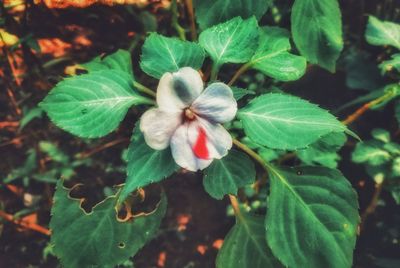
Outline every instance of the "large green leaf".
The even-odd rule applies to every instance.
[[[304,148],[317,140],[324,135],[333,132],[341,132],[346,131],[346,127],[327,111],[317,106],[297,97],[276,93],[265,94],[249,102],[247,106],[239,110],[238,115],[242,121],[244,129],[248,137],[255,142],[268,147],[276,149],[293,149]]]
[[[304,167],[291,170],[277,170],[273,168],[270,173],[271,182],[269,199],[267,199],[268,211],[266,219],[266,235],[268,244],[277,258],[287,267],[298,267],[319,268],[323,267],[340,268],[351,267],[359,220],[357,196],[350,184],[338,170],[319,167]]]
[[[162,150],[154,150],[147,145],[142,134],[139,130],[136,130],[134,134],[130,145],[128,149],[127,160],[128,161],[127,168],[127,176],[125,184],[120,195],[120,201],[122,201],[133,191],[152,183],[160,181],[166,177],[170,176],[170,175],[179,168],[172,157],[170,148]]]
[[[69,190],[62,187],[62,181],[59,180],[55,194],[50,225],[52,232],[51,242],[54,246],[54,251],[65,268],[100,267],[113,267],[123,262],[138,252],[155,234],[158,229],[166,210],[166,199],[164,194],[158,206],[152,213],[137,216],[130,220],[123,222],[119,221],[117,217],[116,206],[116,196],[109,197],[95,206],[90,213],[86,213],[80,206],[80,200],[69,198]]]
[[[265,238],[264,217],[253,215],[244,211],[242,211],[240,216],[236,220],[236,224],[225,237],[223,245],[218,254],[216,264],[216,268],[276,268],[283,267],[273,255],[267,244]]]
[[[336,62],[343,48],[342,29],[341,15],[338,2],[337,0],[296,0],[293,6],[291,16],[292,33],[295,43],[301,54],[305,57],[312,63],[317,64],[331,72],[335,71]]]
[[[159,78],[166,72],[174,72],[183,67],[189,66],[195,69],[201,69],[205,55],[204,50],[196,43],[163,36],[156,33],[151,33],[146,39],[142,49],[140,66],[143,71],[152,77]]]
[[[237,194],[238,188],[245,186],[254,182],[256,174],[254,164],[246,154],[232,149],[227,156],[219,160],[214,160],[212,164],[205,170],[203,184],[206,191],[213,197],[217,199],[222,199],[225,194]]]
[[[257,21],[254,17],[244,20],[238,16],[224,23],[219,24],[207,29],[200,34],[199,38],[199,42],[211,57],[216,67],[218,68],[225,63],[243,63],[249,61],[256,49],[258,45],[259,32],[258,28]]]
[[[201,29],[205,29],[216,24],[224,22],[237,16],[239,16],[246,19],[254,15],[258,21],[264,15],[271,4],[272,0],[195,0],[194,4],[197,22],[199,23]]]
[[[330,168],[336,168],[341,157],[337,152],[344,144],[346,141],[346,134],[339,132],[333,132],[335,133],[330,133],[324,136],[320,139],[312,144],[308,148],[301,150],[297,151],[297,155],[305,165],[310,165],[318,164]]]
[[[44,109],[52,121],[61,128],[75,135],[82,137],[91,138],[104,136],[117,128],[131,106],[139,104],[151,104],[151,101],[141,96],[134,90],[131,77],[125,72],[114,70],[102,70],[65,79],[56,85],[47,96],[40,104],[40,107]]]
[[[79,65],[88,71],[91,72],[110,69],[117,70],[127,73],[133,77],[132,65],[131,58],[131,54],[125,50],[120,49],[115,52],[109,55],[103,57],[99,56],[86,63],[85,63]]]
[[[263,27],[260,31],[260,36],[259,45],[254,55],[248,63],[249,67],[256,69],[269,76],[278,80],[285,81],[290,81],[299,79],[300,77],[304,75],[306,67],[306,58],[292,54],[288,52],[291,48],[288,31],[282,28],[276,27]]]
[[[381,21],[373,16],[369,16],[368,24],[365,35],[366,39],[369,44],[378,46],[389,45],[393,46],[400,49],[400,24],[385,21]]]

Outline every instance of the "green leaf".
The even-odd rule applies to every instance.
[[[23,118],[20,121],[19,131],[20,130],[21,130],[29,123],[34,119],[37,118],[41,118],[43,115],[43,111],[40,107],[36,107],[24,112]]]
[[[60,148],[58,148],[56,144],[46,141],[42,141],[40,142],[39,143],[39,147],[41,151],[42,152],[48,155],[49,158],[53,161],[65,164],[69,164],[70,160],[69,156],[63,152]]]
[[[342,28],[341,15],[338,2],[337,0],[296,0],[292,8],[291,21],[293,38],[296,45],[301,54],[310,62],[318,65],[332,72],[335,71],[336,62],[343,48]]]
[[[116,129],[132,105],[145,104],[152,104],[152,102],[146,98],[139,95],[133,88],[131,77],[126,73],[114,70],[102,70],[65,79],[56,85],[47,96],[40,104],[40,107],[44,109],[52,121],[61,128],[77,136],[89,138],[100,137],[105,135]]]
[[[170,148],[169,147],[163,150],[154,150],[147,145],[141,132],[137,128],[134,134],[130,145],[128,149],[127,160],[128,160],[127,169],[127,176],[125,184],[121,192],[119,200],[122,201],[132,192],[151,183],[158,182],[169,176],[179,168],[172,157]]]
[[[400,100],[396,102],[395,107],[395,116],[397,120],[399,127],[400,125]]]
[[[377,18],[373,16],[369,16],[368,24],[365,35],[366,39],[369,44],[379,46],[390,45],[400,49],[400,24],[392,23],[393,22],[382,21]]]
[[[304,148],[316,141],[321,137],[332,132],[342,132],[346,131],[346,127],[327,111],[317,106],[297,97],[276,93],[271,93],[262,95],[249,102],[247,106],[239,110],[238,115],[242,121],[244,129],[248,137],[255,142],[268,147],[276,149],[293,149]]]
[[[343,61],[345,66],[346,76],[346,84],[348,88],[355,89],[361,89],[371,91],[377,90],[385,85],[385,81],[383,79],[377,66],[375,61],[371,59],[371,55],[368,54],[362,51],[359,51],[355,49],[350,49],[348,53],[343,57]]]
[[[247,65],[252,68],[260,71],[266,75],[281,81],[290,81],[297,80],[304,75],[306,68],[306,58],[292,54],[288,52],[291,48],[289,40],[290,35],[288,31],[282,28],[276,27],[263,27],[260,31],[260,36],[259,45],[255,53]]]
[[[367,163],[370,165],[377,166],[381,165],[390,161],[391,157],[390,153],[383,149],[383,141],[373,140],[362,142],[357,143],[356,147],[352,154],[352,161],[356,163]]]
[[[219,67],[225,63],[243,63],[249,61],[253,55],[258,45],[258,41],[259,35],[257,21],[254,17],[244,20],[238,16],[224,23],[219,24],[207,29],[200,34],[199,39],[200,44],[210,56],[214,62],[215,68],[219,69]]]
[[[270,176],[271,180],[270,194],[267,200],[268,210],[265,225],[268,244],[276,257],[287,267],[298,267],[319,268],[323,267],[342,268],[351,267],[359,220],[357,196],[351,185],[338,170],[319,167],[303,167],[303,168],[279,170],[273,169]]]
[[[265,238],[264,217],[253,215],[244,211],[241,214],[237,219],[235,226],[231,229],[225,238],[223,245],[218,254],[216,264],[216,268],[276,268],[283,267],[273,255],[266,242]]]
[[[195,0],[194,3],[195,12],[197,21],[201,29],[205,29],[216,24],[221,23],[238,16],[242,17],[244,20],[254,15],[258,21],[265,14],[272,2],[272,0]]]
[[[88,71],[91,72],[110,69],[115,70],[121,71],[129,74],[133,80],[133,75],[131,58],[131,54],[125,50],[120,49],[115,52],[111,54],[104,57],[99,56],[86,63],[81,64],[79,65]]]
[[[400,53],[399,53],[392,55],[390,60],[383,61],[379,66],[383,74],[387,72],[389,72],[395,69],[399,72],[400,72]]]
[[[37,168],[37,154],[35,149],[29,149],[27,152],[27,157],[22,166],[15,168],[8,174],[6,178],[2,179],[2,183],[7,184],[17,179],[21,179],[29,181],[33,173],[35,173],[35,169]]]
[[[222,199],[227,194],[232,194],[236,195],[239,188],[252,183],[255,181],[256,173],[254,164],[246,154],[235,150],[231,150],[228,155],[218,160],[214,160],[210,166],[206,170],[205,168],[203,183],[205,189],[214,199]]]
[[[297,155],[301,160],[304,164],[309,165],[318,164],[326,167],[333,168],[337,168],[338,162],[341,158],[337,151],[343,146],[346,141],[346,137],[343,133],[337,132],[339,133],[331,133],[324,136],[313,144],[311,144],[309,148],[302,150],[297,151]]]
[[[164,193],[158,206],[153,212],[135,217],[135,218],[124,222],[118,221],[116,209],[116,196],[109,197],[95,206],[90,213],[86,213],[80,206],[80,200],[69,198],[69,190],[64,188],[60,179],[54,197],[54,204],[52,208],[52,217],[50,223],[50,227],[52,231],[51,243],[54,245],[54,251],[65,268],[98,267],[113,267],[123,262],[138,252],[155,234],[158,229],[166,210],[166,198]]]
[[[391,138],[390,136],[390,132],[384,129],[378,128],[376,128],[371,131],[371,135],[372,135],[374,139],[381,141],[384,143],[386,143],[390,142]]]
[[[395,178],[397,178],[395,177],[400,178],[400,157],[396,157],[393,161],[392,164],[391,173],[391,177]]]
[[[180,68],[188,66],[199,70],[202,66],[205,56],[204,50],[196,43],[191,42],[163,36],[156,33],[151,33],[146,39],[142,49],[140,66],[143,71],[154,78],[161,78],[162,75],[167,72],[177,72]]]
[[[248,95],[254,95],[255,93],[254,91],[237,87],[231,87],[232,92],[235,99],[237,101]]]

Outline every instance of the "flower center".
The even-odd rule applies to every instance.
[[[191,121],[195,119],[195,114],[190,108],[186,108],[184,111],[184,118],[189,121]]]

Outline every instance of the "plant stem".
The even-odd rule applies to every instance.
[[[378,203],[380,195],[382,191],[384,183],[384,181],[383,181],[379,183],[376,183],[374,192],[371,200],[370,203],[366,209],[361,216],[360,229],[361,232],[364,229],[365,223],[369,215],[373,214],[374,213]]]
[[[212,66],[211,72],[210,81],[215,81],[217,79],[219,70],[220,68],[220,66],[214,63]]]
[[[346,125],[350,124],[356,120],[367,111],[375,106],[380,104],[390,99],[396,95],[396,90],[390,90],[380,97],[369,102],[365,104],[358,109],[344,120],[341,122]]]
[[[268,164],[253,150],[246,145],[242,143],[238,140],[234,138],[233,139],[233,144],[234,144],[240,149],[246,153],[250,156],[257,162],[268,172],[269,170],[268,168],[269,164]]]
[[[185,0],[187,9],[188,9],[188,13],[190,21],[190,25],[191,39],[193,41],[197,41],[197,34],[195,20],[193,5],[193,1],[191,0]]]
[[[43,234],[47,236],[50,236],[51,232],[50,230],[35,223],[33,223],[27,219],[23,219],[25,218],[18,220],[14,219],[14,216],[5,212],[0,210],[0,218],[2,218],[6,220],[22,227],[23,228],[32,230]]]
[[[240,76],[248,70],[251,65],[248,63],[243,65],[242,65],[234,75],[230,81],[228,82],[228,86],[232,86],[237,80]]]
[[[230,194],[229,196],[230,202],[234,211],[235,216],[239,219],[242,220],[243,220],[243,216],[241,212],[239,203],[236,196]]]
[[[172,18],[172,26],[174,27],[178,34],[180,39],[182,40],[186,40],[185,31],[179,24],[178,19],[178,13],[177,0],[173,0],[171,4]]]
[[[154,91],[147,87],[143,85],[136,81],[133,82],[134,87],[136,87],[139,91],[147,94],[153,97],[156,97],[156,93]]]

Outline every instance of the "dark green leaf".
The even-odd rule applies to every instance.
[[[355,89],[362,89],[371,91],[376,90],[384,86],[384,81],[377,66],[376,62],[370,59],[369,55],[363,52],[351,49],[349,53],[344,57],[344,62],[346,73],[346,84],[348,88]]]
[[[342,29],[341,15],[338,2],[337,0],[296,0],[292,9],[291,18],[292,32],[295,43],[301,54],[310,62],[318,65],[332,72],[335,71],[336,62],[343,48]]]
[[[52,208],[52,217],[50,223],[50,227],[52,231],[51,241],[54,246],[54,252],[60,259],[63,267],[68,268],[97,267],[113,267],[122,263],[135,254],[153,237],[158,229],[166,210],[166,198],[164,193],[158,206],[153,212],[135,217],[136,218],[123,222],[119,221],[117,217],[116,206],[116,196],[109,197],[95,206],[90,213],[86,213],[80,206],[80,200],[69,198],[69,190],[64,188],[60,179],[54,197],[54,204]]]
[[[122,201],[132,192],[149,184],[160,181],[169,176],[179,168],[172,157],[170,148],[169,147],[163,150],[154,150],[147,145],[142,134],[139,130],[136,130],[128,150],[127,158],[128,162],[127,167],[127,176],[125,184],[120,195],[120,201]]]
[[[203,183],[205,189],[213,198],[222,199],[227,194],[232,194],[236,195],[239,188],[254,182],[256,174],[254,164],[246,154],[232,149],[227,156],[219,160],[214,160],[212,164],[206,169],[205,168]]]
[[[102,57],[97,57],[93,59],[89,62],[81,64],[81,66],[90,72],[109,69],[121,71],[127,73],[133,77],[132,65],[131,58],[131,54],[125,50],[120,49],[112,54]]]
[[[36,118],[40,118],[43,116],[43,112],[45,112],[39,107],[35,107],[26,112],[24,112],[24,114],[20,122],[19,130],[21,130],[29,123],[34,119]]]
[[[268,209],[265,228],[268,244],[276,257],[287,267],[296,267],[319,268],[324,267],[341,268],[352,267],[353,253],[355,245],[359,220],[357,196],[350,183],[337,170],[319,167],[303,167],[303,168],[279,170],[273,169],[270,173],[271,184],[269,198],[267,199]]]
[[[283,267],[273,255],[266,242],[265,238],[264,217],[250,214],[246,212],[242,211],[242,214],[238,217],[235,225],[225,237],[223,245],[218,254],[216,265],[217,268],[276,268]]]
[[[272,2],[272,0],[195,0],[194,4],[197,22],[199,23],[201,29],[205,29],[216,24],[221,23],[238,16],[242,17],[244,20],[254,15],[258,21],[264,14],[265,14]]]
[[[313,144],[311,144],[309,148],[302,150],[297,151],[297,156],[301,159],[304,164],[309,165],[318,164],[326,167],[333,168],[337,168],[338,162],[341,158],[337,151],[343,146],[346,141],[346,137],[343,133],[337,132],[339,133],[331,133],[324,136]]]
[[[163,36],[156,33],[151,33],[146,39],[142,49],[140,66],[143,71],[152,77],[159,78],[166,72],[175,72],[184,67],[191,67],[195,69],[201,69],[205,57],[204,50],[196,43],[191,42]]]
[[[232,92],[235,99],[237,101],[248,95],[254,95],[255,93],[254,91],[246,89],[235,87],[231,87]]]

